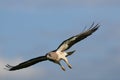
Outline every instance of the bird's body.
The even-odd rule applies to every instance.
[[[75,51],[66,52],[66,50],[67,50],[73,46],[73,45],[82,40],[90,35],[98,29],[100,25],[98,25],[98,24],[94,26],[94,22],[89,29],[75,36],[71,37],[68,39],[62,42],[59,47],[55,50],[48,53],[44,56],[42,56],[35,58],[29,60],[19,64],[15,66],[7,65],[5,66],[7,67],[9,71],[20,70],[18,69],[26,68],[35,64],[39,62],[48,60],[53,62],[59,65],[60,65],[61,69],[65,71],[65,68],[61,65],[60,61],[62,60],[66,63],[69,68],[73,68],[72,67],[68,61],[67,57],[74,53],[76,51],[74,50]]]

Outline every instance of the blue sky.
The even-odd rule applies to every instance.
[[[23,79],[24,80],[56,80],[54,79],[61,80],[71,80],[69,79],[76,80],[120,80],[120,44],[119,39],[120,41],[120,22],[119,24],[120,18],[120,0],[58,0],[60,1],[52,0],[0,0],[0,80],[19,80]],[[69,59],[70,62],[74,69],[68,69],[64,62],[61,63],[67,68],[66,72],[63,72],[58,65],[46,61],[46,62],[39,63],[31,67],[21,70],[13,72],[10,72],[3,69],[6,64],[16,65],[17,64],[35,57],[43,55],[52,50],[56,49],[62,41],[70,37],[79,33],[83,30],[85,26],[89,27],[93,21],[101,24],[101,26],[98,31],[97,31],[91,36],[77,44],[73,46],[70,50],[77,50]]]

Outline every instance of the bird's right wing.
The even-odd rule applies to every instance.
[[[94,23],[93,23],[90,28],[77,35],[73,36],[66,40],[61,43],[57,49],[57,51],[63,51],[67,50],[75,44],[80,41],[84,39],[89,36],[99,28],[101,26],[98,24],[94,25]]]
[[[47,57],[45,56],[39,56],[41,57],[34,58],[27,61],[21,63],[15,66],[12,66],[7,64],[6,67],[7,67],[9,71],[20,70],[18,69],[26,68],[35,64],[39,62],[47,60]]]

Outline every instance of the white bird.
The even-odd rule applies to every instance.
[[[63,60],[64,60],[64,61],[71,70],[72,67],[68,61],[67,56],[69,56],[75,52],[75,49],[74,51],[66,52],[65,51],[72,47],[74,44],[80,41],[89,36],[99,28],[101,26],[98,24],[94,25],[94,23],[93,23],[90,28],[84,31],[77,35],[73,36],[66,40],[61,43],[57,49],[50,52],[46,54],[46,55],[31,59],[27,61],[21,63],[15,66],[12,66],[8,64],[6,66],[9,71],[12,71],[21,69],[26,68],[35,64],[39,62],[48,60],[53,62],[59,65],[60,65],[61,68],[64,72],[65,70],[65,68],[61,65],[60,61]]]

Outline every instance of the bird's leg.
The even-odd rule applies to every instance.
[[[72,69],[72,67],[69,63],[67,58],[66,57],[63,59],[69,68]]]
[[[64,65],[63,67],[60,62],[58,63],[63,71],[65,71]]]

